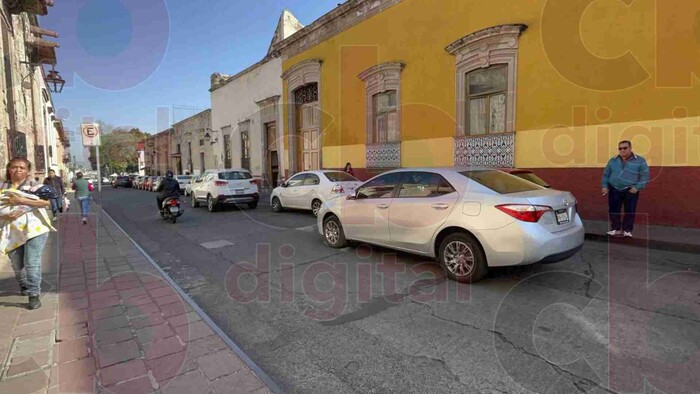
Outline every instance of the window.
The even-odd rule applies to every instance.
[[[492,66],[492,67],[471,72],[467,75],[467,116],[469,121],[467,130],[469,135],[478,135],[492,133],[502,133],[506,131],[506,107],[507,83],[506,66]]]
[[[398,127],[398,123],[397,94],[396,89],[373,95],[373,130],[371,143],[375,143],[396,142],[400,141],[400,137]]]
[[[446,47],[446,51],[455,56],[456,60],[455,66],[457,90],[456,111],[457,116],[456,137],[468,135],[486,135],[490,133],[513,133],[515,129],[515,115],[517,92],[517,74],[519,39],[528,26],[521,24],[509,24],[496,26],[480,30],[459,39]]]
[[[399,192],[399,198],[413,198],[436,197],[449,194],[455,191],[449,183],[441,176],[437,174],[424,172],[409,172],[404,175],[404,177],[401,188]]]
[[[400,182],[402,177],[402,173],[392,173],[380,176],[374,179],[357,189],[357,199],[369,199],[388,198],[392,198],[396,187]]]
[[[464,176],[500,194],[506,194],[537,190],[542,190],[540,186],[528,181],[512,175],[496,170],[479,170],[475,171],[471,171],[459,172]]]
[[[533,173],[531,172],[511,172],[511,174],[521,178],[529,181],[545,188],[551,188],[551,186],[546,182],[542,179]]]
[[[401,91],[401,73],[406,64],[397,62],[376,65],[362,72],[358,77],[365,82],[366,104],[366,128],[368,144],[377,144],[401,141],[400,103]]]
[[[306,174],[300,174],[293,176],[287,183],[289,187],[301,186],[303,184],[306,177]]]
[[[314,174],[307,174],[304,181],[304,185],[307,186],[311,185],[311,186],[320,184],[320,180],[318,176]]]
[[[200,139],[199,142],[199,146],[203,146],[204,144],[204,139]]]
[[[329,181],[334,182],[358,182],[358,179],[347,173],[338,171],[339,172],[325,172],[324,175]]]
[[[230,147],[230,135],[226,134],[223,141],[224,143],[224,168],[231,168],[232,166],[232,153]]]
[[[237,180],[252,179],[252,175],[248,172],[242,171],[230,171],[226,172],[220,172],[218,175],[218,179],[223,180]]]
[[[245,169],[250,170],[250,146],[249,133],[246,129],[246,131],[241,131],[241,167]]]

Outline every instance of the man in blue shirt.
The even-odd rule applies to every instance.
[[[618,144],[619,155],[610,159],[603,173],[602,180],[602,194],[608,196],[610,222],[612,229],[607,234],[611,236],[621,235],[631,238],[633,229],[637,204],[640,190],[645,188],[649,180],[649,168],[644,158],[633,153],[630,141],[625,140]],[[624,220],[620,219],[620,212],[624,205]]]

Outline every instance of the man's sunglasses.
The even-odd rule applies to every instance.
[[[618,150],[626,150],[629,148],[627,147],[619,147]]]

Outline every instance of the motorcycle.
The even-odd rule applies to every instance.
[[[180,207],[179,198],[173,197],[169,197],[164,200],[162,206],[160,214],[163,219],[172,221],[172,223],[176,223],[178,217],[182,215],[184,211]]]

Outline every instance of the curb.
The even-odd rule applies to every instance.
[[[100,206],[102,212],[126,237],[143,255],[151,264],[164,278],[168,283],[179,295],[183,300],[187,302],[202,319],[258,377],[268,388],[271,392],[282,394],[282,389],[225,333],[221,329],[189,296],[186,292],[179,287],[173,279],[168,276],[168,275],[134,239],[130,237],[122,227]]]
[[[628,239],[617,237],[613,237],[603,234],[585,233],[585,239],[587,240],[606,243],[610,243],[628,246],[665,251],[678,252],[696,254],[700,254],[700,245],[679,243],[664,241],[644,239]]]

